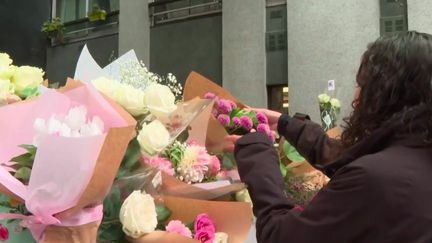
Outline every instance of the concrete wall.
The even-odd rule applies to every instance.
[[[222,15],[214,15],[206,17],[193,19],[156,26],[151,28],[150,33],[150,70],[159,74],[164,75],[170,72],[174,74],[180,82],[184,82],[191,71],[196,71],[207,77],[220,85],[222,84]]]
[[[265,36],[265,0],[259,0],[247,1],[247,5],[244,1],[234,0],[223,1],[223,12],[222,17],[223,21],[222,48],[223,86],[229,90],[242,101],[251,106],[260,107],[265,107],[267,104],[266,79]]]
[[[431,19],[432,11],[432,1],[428,0],[408,0],[408,26],[409,30],[414,30],[427,33],[432,34],[432,17]]]
[[[13,60],[15,65],[32,65],[44,68],[45,64],[45,50],[47,45],[47,41],[43,33],[40,31],[43,23],[50,18],[51,10],[51,1],[47,0],[32,1],[22,0],[2,0],[0,8],[0,29],[3,31],[0,39],[0,52],[7,52]]]
[[[119,55],[123,54],[131,49],[134,49],[139,59],[143,61],[149,67],[150,54],[149,56],[150,48],[150,23],[148,9],[148,0],[124,0],[120,1],[119,34]]]
[[[287,0],[288,22],[288,68],[290,113],[300,112],[310,114],[313,120],[319,121],[319,110],[316,96],[326,90],[328,80],[332,79],[336,80],[336,94],[342,103],[342,116],[348,115],[351,110],[351,103],[353,96],[355,84],[355,77],[362,54],[366,49],[367,44],[379,37],[379,1],[333,0],[322,1],[310,0]]]

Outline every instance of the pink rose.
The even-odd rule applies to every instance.
[[[184,236],[190,238],[192,238],[192,234],[189,228],[184,225],[181,221],[177,220],[171,220],[166,227],[166,231],[172,233],[176,233]]]
[[[210,159],[210,176],[216,176],[219,172],[221,168],[220,161],[218,157],[216,156],[211,156]]]
[[[199,230],[201,231],[196,232],[194,239],[199,241],[203,243],[212,243],[215,237],[215,232],[210,230],[205,229]]]
[[[214,234],[215,230],[215,226],[213,222],[207,214],[203,213],[204,214],[200,214],[196,217],[194,226],[195,232],[197,232],[205,228],[206,229],[213,231]]]
[[[0,224],[0,241],[7,241],[9,238],[9,232],[7,228],[2,224]]]

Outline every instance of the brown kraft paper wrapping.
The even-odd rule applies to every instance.
[[[216,226],[216,232],[223,232],[228,234],[228,243],[242,243],[246,240],[253,221],[252,210],[250,203],[234,202],[223,202],[207,201],[174,197],[162,197],[165,204],[172,212],[170,220],[179,220],[186,224],[194,221],[196,216],[202,213],[206,213],[214,222]],[[199,242],[177,234],[174,234],[161,231],[156,231],[140,238],[131,240],[132,242],[137,243],[186,243]]]
[[[108,97],[104,96],[110,104],[122,117],[126,121],[128,125],[121,128],[111,128],[108,132],[95,166],[93,174],[89,183],[75,206],[65,211],[55,215],[59,220],[72,216],[79,212],[82,208],[94,206],[102,203],[112,184],[130,140],[135,136],[135,132],[136,122],[134,118],[122,108]],[[44,236],[43,243],[74,242],[96,242],[97,228],[100,222],[95,222],[90,224],[74,227],[48,226]],[[63,93],[84,85],[80,82],[69,78],[65,86],[57,90]],[[0,192],[17,201],[23,203],[23,200],[8,190],[2,185],[0,185]],[[70,241],[58,241],[60,235]],[[92,239],[92,241],[87,240]]]

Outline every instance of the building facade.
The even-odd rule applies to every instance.
[[[33,30],[16,33],[11,28],[11,40],[3,39],[0,46],[18,46],[10,52],[22,64],[44,65],[50,82],[63,82],[69,76],[73,76],[75,64],[85,43],[97,61],[102,67],[130,49],[134,49],[141,60],[153,71],[160,74],[174,73],[183,83],[190,71],[196,71],[225,87],[247,104],[254,107],[267,107],[281,111],[298,112],[310,114],[315,121],[320,120],[316,95],[326,91],[327,80],[335,80],[336,88],[334,95],[342,101],[342,116],[349,115],[357,70],[361,56],[367,45],[381,35],[396,33],[410,29],[432,33],[429,17],[432,10],[432,2],[425,0],[387,0],[347,1],[331,0],[324,1],[304,0],[270,0],[264,1],[244,0],[74,0],[52,0],[32,3],[37,11],[29,13],[33,21],[24,26]],[[58,16],[65,22],[64,41],[52,40],[48,42],[38,30],[42,22],[52,16]],[[95,5],[107,12],[106,20],[91,21],[88,17]],[[29,32],[25,42],[12,43],[19,35]],[[13,0],[6,7],[20,10]],[[4,18],[14,13],[3,8]]]

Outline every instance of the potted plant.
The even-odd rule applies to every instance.
[[[48,38],[56,40],[60,42],[60,43],[64,43],[63,34],[64,25],[59,17],[56,17],[51,20],[44,22],[42,26],[41,32],[45,33],[46,34]]]
[[[90,22],[93,22],[101,20],[105,20],[106,18],[107,12],[99,7],[99,5],[95,4],[94,4],[90,13],[88,13],[88,17]]]

